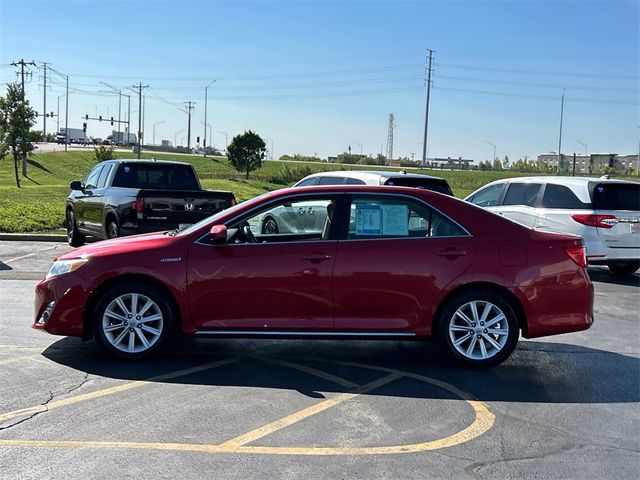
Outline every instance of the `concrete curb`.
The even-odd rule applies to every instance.
[[[63,234],[55,234],[33,233],[0,233],[0,241],[31,241],[52,242],[56,242],[67,243],[67,236]]]

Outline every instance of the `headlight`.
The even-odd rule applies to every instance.
[[[64,260],[55,261],[50,268],[45,278],[49,278],[74,271],[81,267],[89,261],[89,258],[78,258],[80,259]]]

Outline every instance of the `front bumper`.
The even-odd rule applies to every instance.
[[[43,280],[35,286],[34,313],[34,321],[31,328],[45,331],[54,335],[77,336],[83,336],[84,332],[83,323],[85,306],[89,297],[88,282],[73,273],[69,273]]]

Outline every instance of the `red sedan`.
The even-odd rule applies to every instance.
[[[92,338],[113,354],[127,358],[142,358],[158,350],[176,333],[194,336],[270,336],[341,338],[437,338],[456,359],[470,366],[489,367],[504,361],[515,348],[520,332],[527,338],[589,329],[593,321],[593,287],[587,274],[584,247],[579,237],[534,231],[455,198],[430,191],[400,187],[336,186],[287,189],[271,192],[238,205],[180,231],[149,234],[99,242],[79,248],[56,259],[44,280],[36,286],[34,328],[57,334]],[[295,232],[261,234],[260,220],[275,210],[297,217]],[[324,216],[323,222],[317,222],[318,211]]]

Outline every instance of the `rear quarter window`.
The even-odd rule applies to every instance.
[[[598,210],[640,210],[640,184],[606,183],[599,183],[594,186],[592,193],[592,201],[593,209]]]
[[[547,184],[543,196],[542,203],[542,207],[546,208],[565,209],[587,209],[591,208],[591,205],[581,202],[579,199],[571,189],[563,185]]]

